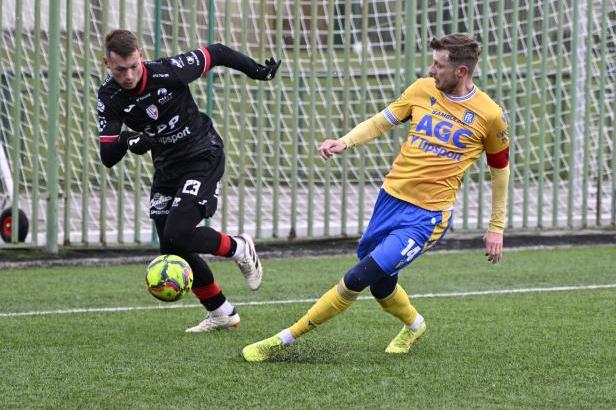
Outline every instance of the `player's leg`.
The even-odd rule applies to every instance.
[[[368,256],[351,269],[340,282],[322,295],[301,318],[290,327],[271,337],[244,347],[241,354],[247,362],[258,362],[267,360],[285,348],[294,343],[296,339],[312,330],[345,311],[357,298],[362,290],[353,290],[347,285],[346,280],[349,275],[353,277],[357,274],[365,273],[367,269],[378,268],[370,256]],[[352,282],[356,289],[365,288],[368,284],[354,278]],[[376,271],[374,275],[380,275]]]
[[[421,252],[423,244],[430,246],[440,238],[446,229],[440,231],[440,237],[430,232],[438,233],[433,225],[442,226],[438,213],[431,213],[389,196],[382,191],[379,195],[370,223],[359,244],[357,255],[364,258],[347,273],[341,282],[322,296],[299,321],[289,328],[272,337],[245,347],[241,353],[247,361],[261,361],[266,360],[295,341],[295,339],[346,310],[364,288],[377,284],[377,292],[385,292],[389,282],[390,292],[383,294],[383,308],[413,326],[418,318],[423,319],[410,304],[408,296],[400,286],[391,286],[391,282],[384,281],[385,289],[379,289],[378,283],[388,276],[396,276],[398,271],[412,262]],[[423,331],[416,332],[408,346],[422,334],[425,329],[425,325],[422,321]],[[418,238],[413,242],[412,237]]]
[[[180,251],[185,254],[197,253],[214,255],[233,259],[240,267],[249,287],[253,290],[259,289],[262,278],[262,268],[251,237],[245,234],[235,237],[206,226],[196,227],[205,217],[197,204],[191,198],[182,197],[171,210],[166,224],[164,241],[168,243],[172,248]]]
[[[386,272],[383,271],[369,254],[370,248],[376,246],[387,233],[387,228],[383,229],[380,219],[388,217],[388,213],[379,212],[383,207],[383,196],[379,195],[372,218],[360,242],[358,249],[358,255],[361,259],[359,263],[349,270],[342,280],[320,297],[314,305],[295,324],[272,337],[245,347],[241,353],[247,361],[260,361],[268,359],[279,351],[295,342],[297,338],[314,329],[343,312],[356,300],[362,290],[386,276]]]
[[[197,254],[188,254],[172,247],[165,239],[164,233],[166,228],[167,217],[163,216],[155,219],[157,230],[159,237],[161,254],[175,254],[186,260],[189,264],[193,272],[193,282],[192,291],[206,310],[206,316],[204,320],[197,325],[186,330],[188,332],[202,332],[230,328],[232,327],[237,328],[239,324],[240,318],[236,311],[235,307],[228,301],[218,285],[215,281],[213,274],[207,263]]]
[[[416,309],[410,302],[408,295],[402,286],[397,283],[397,274],[390,276],[388,275],[370,286],[370,292],[381,306],[383,310],[397,318],[406,325],[418,327],[423,321],[423,317],[417,313]]]
[[[205,332],[224,329],[237,328],[240,322],[240,317],[234,305],[227,299],[218,285],[215,281],[208,266],[207,269],[210,273],[211,281],[210,283],[193,280],[193,292],[208,311],[205,317],[198,325],[186,329],[186,332],[193,333]],[[206,262],[197,254],[190,254],[189,258],[194,264],[207,266]]]
[[[379,246],[381,242],[387,238],[388,232],[396,226],[395,213],[388,202],[390,197],[382,192],[377,199],[371,220],[358,246],[358,255],[361,259],[356,265],[347,272],[341,281],[322,296],[301,319],[283,333],[284,342],[289,345],[298,337],[310,331],[346,310],[364,289],[397,272],[384,270],[379,262],[373,257],[371,251]]]
[[[359,263],[349,270],[342,280],[319,299],[301,319],[288,329],[290,334],[284,340],[288,344],[293,343],[295,339],[317,327],[346,310],[365,288],[370,287],[371,292],[385,311],[395,316],[410,326],[417,322],[424,322],[422,318],[410,303],[408,296],[402,287],[397,284],[397,270],[393,267],[388,267],[391,272],[383,270],[371,255],[367,255]]]
[[[314,329],[343,312],[353,303],[364,289],[386,276],[386,274],[378,265],[370,255],[365,257],[346,273],[342,280],[322,296],[308,311],[304,316],[288,329],[290,335],[283,340],[288,344],[292,343],[297,338]]]
[[[444,235],[451,223],[451,211],[433,212],[411,206],[400,210],[408,223],[393,231],[370,253],[381,268],[393,277],[397,272],[410,264],[440,240]],[[393,280],[384,279],[371,285],[371,292],[385,311],[396,317],[404,323],[403,328],[385,350],[389,353],[407,353],[415,341],[425,333],[426,327],[424,319],[411,304],[408,295],[402,287]]]
[[[363,289],[378,281],[387,275],[375,262],[369,254],[347,272],[347,273],[338,283],[319,298],[315,303],[296,323],[272,337],[245,347],[242,352],[243,357],[248,361],[260,361],[267,360],[275,354],[294,343],[299,337],[315,329],[345,311],[357,298]]]
[[[169,207],[169,215],[165,232],[165,240],[176,249],[180,249],[185,253],[204,253],[219,256],[233,258],[242,272],[249,287],[253,290],[259,289],[262,279],[262,266],[258,257],[252,238],[246,234],[232,236],[207,226],[196,226],[204,219],[213,216],[217,208],[219,183],[224,171],[224,153],[220,151],[203,164],[204,172],[192,175],[182,179],[174,198]]]
[[[411,346],[418,338],[422,336],[426,329],[425,321],[422,315],[418,313],[414,306],[410,302],[409,297],[405,290],[397,283],[397,275],[388,276],[377,282],[371,285],[370,290],[372,294],[383,309],[383,310],[397,318],[403,322],[404,326],[400,333],[394,339],[387,348],[385,352],[392,353],[405,353],[410,351]]]

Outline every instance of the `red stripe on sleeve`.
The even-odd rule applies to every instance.
[[[219,233],[219,234],[221,238],[220,244],[216,252],[215,253],[216,256],[227,256],[229,253],[231,246],[231,238],[227,235],[223,233]]]
[[[208,286],[196,288],[193,287],[193,292],[199,300],[204,300],[209,299],[221,293],[221,290],[217,284],[214,282]]]
[[[114,135],[116,136],[99,136],[99,141],[102,143],[109,143],[117,141],[119,137],[119,135]]]
[[[211,66],[211,59],[209,51],[204,47],[203,47],[199,49],[204,55],[205,61],[204,70],[201,75],[202,76],[204,76],[209,70]]]
[[[509,149],[508,147],[503,150],[497,153],[493,154],[488,154],[486,153],[488,165],[494,168],[500,169],[504,168],[508,165],[509,155]]]

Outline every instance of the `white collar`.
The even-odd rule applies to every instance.
[[[465,95],[461,96],[455,96],[444,93],[443,93],[445,97],[451,101],[456,102],[462,102],[467,100],[471,98],[476,94],[477,88],[473,83],[473,86],[471,90]]]

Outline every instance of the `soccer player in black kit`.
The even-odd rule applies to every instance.
[[[211,217],[216,212],[219,183],[224,172],[225,158],[222,141],[208,116],[200,112],[191,94],[188,84],[202,77],[215,66],[225,66],[242,72],[252,79],[265,81],[273,79],[281,62],[270,58],[262,66],[250,58],[221,44],[214,44],[172,57],[144,62],[137,39],[131,31],[115,29],[106,36],[104,62],[110,73],[99,89],[97,102],[100,154],[103,164],[110,168],[120,161],[128,151],[141,156],[150,151],[154,165],[154,173],[150,199],[150,217],[154,220],[159,237],[161,254],[174,254],[186,259],[194,273],[193,291],[207,311],[205,319],[186,332],[203,332],[237,327],[240,320],[235,308],[224,296],[207,264],[198,254],[204,253],[233,258],[238,265],[251,289],[257,290],[262,281],[262,268],[251,237],[246,234],[231,236],[206,226],[196,226],[205,218]],[[123,123],[133,131],[122,131]]]

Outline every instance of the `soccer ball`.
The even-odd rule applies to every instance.
[[[169,302],[173,302],[178,300],[185,296],[191,290],[193,279],[193,274],[189,264],[185,260],[178,256],[174,255],[160,255],[151,262],[147,268],[145,279],[147,290],[156,298],[162,301]]]

